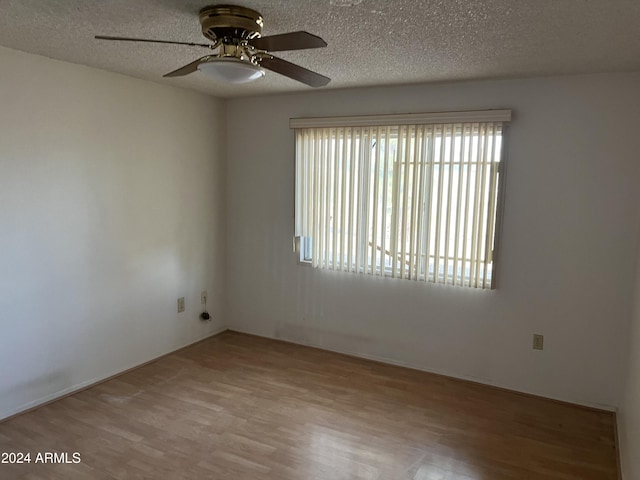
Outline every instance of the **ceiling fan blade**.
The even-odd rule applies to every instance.
[[[96,39],[105,40],[125,41],[136,42],[159,43],[164,44],[171,44],[193,46],[198,46],[208,48],[214,48],[213,45],[196,43],[171,41],[159,40],[148,39],[134,38],[124,37],[104,36],[99,35],[95,36]]]
[[[264,37],[249,40],[249,44],[260,50],[273,51],[281,51],[305,49],[318,48],[326,47],[327,43],[321,38],[304,31],[297,31],[288,33]]]
[[[184,76],[194,72],[197,70],[198,65],[204,61],[208,60],[211,56],[204,56],[178,69],[163,75],[163,77],[173,77]]]
[[[265,68],[313,87],[320,87],[326,85],[330,82],[330,78],[324,76],[300,66],[274,56],[266,56],[259,60],[260,65]]]

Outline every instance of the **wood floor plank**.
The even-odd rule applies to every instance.
[[[330,352],[232,332],[224,333],[128,373],[0,424],[0,452],[30,452],[33,460],[38,452],[81,453],[80,464],[0,464],[0,479],[219,479],[336,480],[343,479],[388,480],[617,480],[613,414],[578,407],[417,371],[354,358]]]

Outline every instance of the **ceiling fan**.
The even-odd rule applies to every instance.
[[[264,69],[270,70],[313,87],[320,87],[330,83],[330,78],[274,56],[268,52],[306,49],[326,47],[326,42],[321,38],[304,31],[299,31],[270,36],[262,37],[263,18],[259,12],[248,8],[232,5],[215,5],[201,9],[199,16],[203,35],[214,43],[210,44],[97,35],[95,39],[106,40],[142,42],[184,45],[207,48],[216,51],[164,75],[164,77],[175,77],[187,75],[198,70],[206,74],[212,75],[232,83],[244,83],[253,81],[264,76]]]

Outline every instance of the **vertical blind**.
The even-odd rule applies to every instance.
[[[313,267],[481,288],[492,288],[494,276],[494,246],[498,211],[503,121],[472,122],[359,126],[341,126],[296,128],[296,233],[310,248]]]

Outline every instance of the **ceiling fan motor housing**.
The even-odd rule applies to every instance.
[[[230,5],[216,5],[203,8],[200,12],[199,15],[203,35],[214,42],[221,41],[224,43],[235,43],[242,40],[247,40],[257,38],[261,36],[263,24],[263,19],[260,13],[254,10],[240,6]]]

